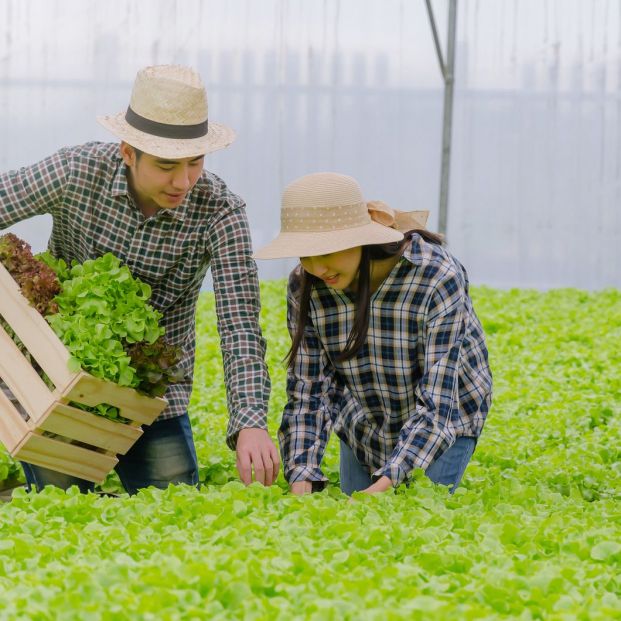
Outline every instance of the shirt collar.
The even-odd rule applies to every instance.
[[[112,196],[130,196],[126,173],[126,164],[119,158],[118,164],[113,176],[110,188],[110,192]]]
[[[172,219],[180,222],[184,221],[186,214],[188,210],[191,198],[192,192],[189,192],[184,199],[181,205],[173,209],[162,209],[158,211],[155,215],[156,218],[168,217]]]
[[[422,238],[418,234],[414,233],[410,242],[407,243],[402,253],[402,258],[406,259],[409,262],[414,265],[420,265],[422,259],[420,242]]]
[[[130,192],[129,185],[127,179],[127,165],[121,160],[120,160],[112,179],[110,190],[111,195],[115,197],[126,196],[130,199],[131,206],[135,204]],[[174,209],[160,209],[153,217],[158,219],[163,218],[171,218],[174,220],[182,221],[184,220],[188,210],[193,191],[187,194],[182,204]]]

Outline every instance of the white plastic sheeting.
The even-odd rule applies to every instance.
[[[432,209],[431,228],[437,220],[442,110],[442,84],[424,3],[407,0],[326,0],[320,3],[297,0],[108,0],[99,3],[80,0],[3,0],[0,4],[0,170],[8,170],[38,160],[62,145],[112,138],[94,120],[96,115],[125,109],[136,70],[144,65],[175,62],[197,66],[208,86],[211,118],[234,126],[239,136],[233,147],[208,157],[206,165],[246,199],[256,245],[268,240],[278,231],[279,194],[286,183],[307,172],[334,170],[356,176],[369,198],[382,199],[400,209]],[[576,286],[590,289],[621,285],[621,83],[621,8],[613,0],[461,0],[458,4],[457,61],[448,235],[451,248],[468,268],[473,282],[501,286]],[[44,216],[15,226],[16,232],[41,250],[51,225]],[[260,263],[263,278],[284,276],[292,262]],[[433,1],[442,38],[446,32],[446,2]]]

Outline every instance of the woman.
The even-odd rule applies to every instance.
[[[491,376],[483,332],[469,297],[467,275],[462,265],[443,248],[441,238],[424,230],[427,212],[397,213],[381,202],[366,203],[356,180],[333,172],[307,175],[287,186],[282,197],[281,231],[277,238],[254,255],[257,259],[300,257],[300,265],[291,274],[288,287],[288,322],[292,343],[288,356],[287,401],[279,434],[285,477],[296,495],[322,489],[327,480],[319,468],[331,429],[341,440],[340,482],[342,491],[380,492],[408,481],[414,468],[422,468],[432,481],[456,488],[471,457],[491,403]]]

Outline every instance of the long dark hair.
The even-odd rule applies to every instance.
[[[356,291],[354,322],[346,343],[345,348],[336,359],[336,362],[343,362],[355,357],[363,346],[368,332],[371,293],[371,262],[390,258],[402,253],[405,246],[411,241],[413,234],[417,234],[426,241],[438,245],[443,245],[445,239],[441,235],[425,230],[416,229],[406,233],[403,240],[395,243],[387,244],[361,246],[361,259],[359,267],[357,293]],[[288,366],[292,365],[300,346],[304,334],[304,330],[310,319],[310,300],[313,287],[320,283],[320,279],[301,269],[299,270],[298,305],[299,311],[290,349],[286,355],[285,361]]]

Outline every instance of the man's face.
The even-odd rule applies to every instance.
[[[121,146],[121,154],[129,170],[129,182],[132,193],[140,208],[146,215],[150,215],[160,209],[173,209],[181,205],[188,192],[194,187],[202,172],[204,160],[204,155],[194,157],[170,160],[143,153],[139,157],[133,147],[123,142]]]

